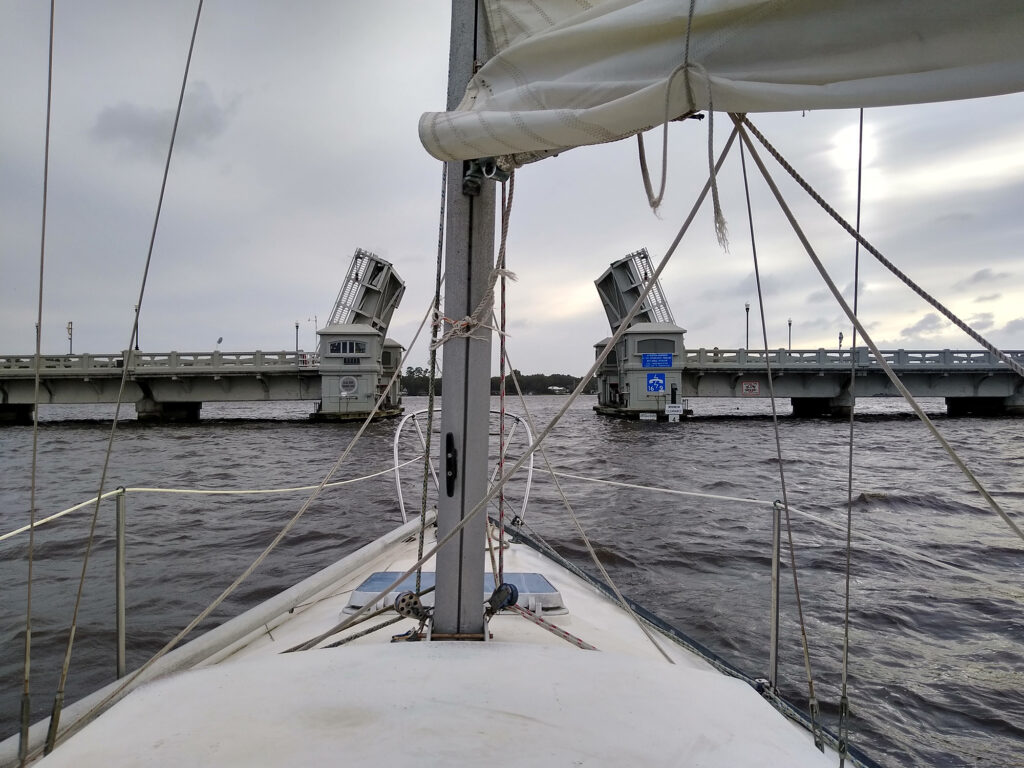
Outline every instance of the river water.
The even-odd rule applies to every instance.
[[[1022,766],[1024,757],[1024,545],[983,501],[903,404],[879,399],[859,402],[855,433],[849,675],[853,743],[884,765]],[[562,479],[562,486],[609,571],[622,590],[747,672],[762,677],[767,670],[771,507]],[[128,662],[134,669],[182,628],[241,572],[301,505],[306,495],[191,496],[133,492],[128,495]],[[559,471],[623,483],[769,501],[781,496],[773,428],[766,401],[691,401],[697,416],[682,425],[624,422],[592,414],[593,397],[574,404],[548,444],[548,458]],[[357,427],[307,423],[308,404],[205,405],[201,424],[152,426],[123,422],[111,459],[107,487],[262,489],[317,484],[346,446]],[[793,536],[814,684],[827,726],[835,728],[841,664],[849,423],[784,417],[780,429]],[[208,620],[201,631],[262,600],[376,537],[399,522],[392,477],[385,475],[323,493],[272,556]],[[32,708],[36,719],[48,713],[61,664],[92,509],[87,508],[37,530],[33,601]],[[110,427],[110,407],[48,407],[41,412],[37,507],[42,517],[95,495]],[[67,688],[71,700],[113,679],[115,666],[113,576],[114,501],[101,505]],[[1024,419],[946,419],[939,400],[924,402],[945,435],[1016,520],[1024,514]],[[22,670],[28,537],[0,541],[0,738],[16,732]],[[0,534],[28,522],[31,428],[0,428]],[[537,472],[526,524],[587,569],[587,556],[548,476]],[[807,689],[790,569],[783,572],[780,674],[784,695],[805,705]],[[388,467],[395,422],[373,425],[334,478],[353,479]],[[537,425],[546,425],[565,397],[526,398]],[[407,411],[425,405],[424,398],[406,398]],[[419,486],[414,467],[405,485]]]

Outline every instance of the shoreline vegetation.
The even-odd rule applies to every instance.
[[[566,374],[524,374],[517,370],[512,371],[518,381],[524,395],[568,394],[579,384],[581,377],[576,377]],[[404,395],[419,396],[428,394],[429,378],[426,368],[408,366],[402,375],[401,383]],[[490,379],[491,394],[495,395],[499,394],[500,380],[496,375]],[[512,374],[506,374],[506,392],[515,392],[515,386],[512,380]],[[441,394],[442,388],[441,377],[435,377],[435,394]]]

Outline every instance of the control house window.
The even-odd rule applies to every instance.
[[[638,353],[675,353],[675,342],[670,339],[658,339],[647,339],[639,340],[636,345]]]
[[[366,354],[367,350],[367,343],[364,341],[331,341],[329,344],[329,354]]]

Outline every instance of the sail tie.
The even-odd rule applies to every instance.
[[[450,325],[449,329],[438,339],[431,343],[430,351],[435,351],[452,338],[484,338],[473,335],[479,328],[486,328],[504,337],[505,329],[486,324],[482,318],[492,316],[495,289],[498,279],[516,281],[518,276],[505,268],[505,255],[507,243],[508,229],[514,195],[514,169],[508,178],[509,192],[502,210],[502,228],[497,265],[488,275],[488,286],[472,314],[457,320],[438,315],[439,321]]]
[[[690,0],[683,60],[669,75],[666,82],[663,127],[661,179],[658,192],[654,194],[647,162],[642,132],[637,134],[639,159],[644,185],[650,207],[656,214],[663,200],[667,181],[668,143],[668,123],[672,120],[670,99],[674,82],[679,73],[683,73],[687,101],[689,108],[679,119],[694,117],[699,119],[690,72],[695,71],[704,79],[707,92],[708,108],[708,157],[716,237],[720,246],[728,253],[728,229],[720,203],[714,157],[713,98],[710,75],[702,64],[690,60],[690,43],[696,0]]]

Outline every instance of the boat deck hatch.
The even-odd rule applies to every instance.
[[[506,572],[503,577],[505,581],[516,586],[519,592],[517,604],[521,607],[538,613],[558,615],[568,613],[560,594],[544,575],[538,573]],[[378,594],[402,574],[398,571],[374,572],[356,588],[344,610],[345,613],[353,613]],[[406,578],[379,603],[380,607],[393,605],[397,594],[415,589],[415,574]],[[421,576],[421,591],[433,587],[435,583],[435,572],[424,571]],[[422,596],[422,603],[426,606],[432,606],[434,602],[434,592]],[[490,586],[494,581],[488,573],[484,584]],[[491,595],[488,589],[483,596],[484,601]]]

